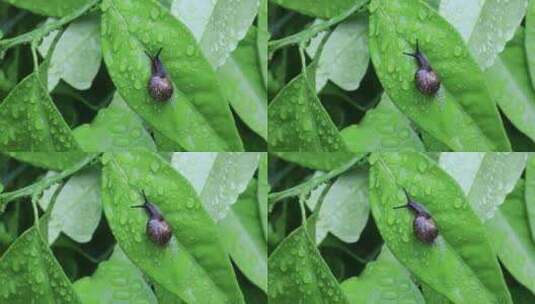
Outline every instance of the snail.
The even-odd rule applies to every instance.
[[[409,56],[414,57],[418,65],[418,69],[415,74],[415,78],[416,86],[420,92],[426,95],[430,96],[434,96],[440,88],[441,82],[438,76],[432,68],[427,58],[419,49],[419,45],[417,40],[416,45],[416,53],[402,53]]]
[[[407,204],[402,206],[394,207],[394,209],[405,208],[409,208],[412,212],[416,216],[413,222],[413,229],[415,234],[418,239],[427,244],[432,244],[435,239],[438,235],[438,229],[436,224],[427,210],[420,204],[412,200],[409,195],[405,189],[403,189],[407,198]]]
[[[153,204],[149,202],[143,190],[142,192],[144,199],[144,204],[132,206],[132,208],[144,208],[149,216],[149,220],[146,227],[146,232],[151,240],[155,243],[160,246],[165,246],[169,241],[172,235],[171,227],[165,220],[161,214],[160,210]]]
[[[148,83],[148,89],[149,93],[152,97],[158,101],[166,101],[170,99],[173,93],[173,86],[161,61],[159,57],[162,50],[162,48],[160,48],[156,55],[152,56],[148,53],[146,53],[151,61],[151,76]]]

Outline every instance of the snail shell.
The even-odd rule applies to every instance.
[[[425,208],[424,206],[412,200],[406,190],[404,189],[408,202],[407,204],[402,206],[394,207],[394,209],[403,208],[409,208],[414,215],[415,213],[415,217],[413,221],[413,229],[414,233],[418,239],[427,244],[432,244],[438,235],[438,230],[437,226],[429,212]]]
[[[419,50],[419,46],[417,41],[416,49],[416,53],[403,53],[409,56],[414,57],[418,65],[418,69],[415,74],[415,81],[417,89],[422,93],[429,96],[433,96],[437,93],[440,88],[441,82],[438,76],[431,66],[426,56]]]
[[[166,101],[170,99],[174,91],[173,86],[161,61],[159,57],[162,50],[161,48],[155,56],[151,56],[151,55],[147,53],[151,61],[151,76],[148,83],[148,89],[149,93],[155,100],[160,101]]]
[[[133,206],[131,207],[138,208],[144,208],[149,216],[149,220],[146,226],[146,232],[150,239],[155,243],[160,246],[165,246],[170,240],[172,235],[172,231],[170,225],[166,222],[158,208],[153,204],[148,201],[146,196],[143,191],[144,203],[145,204]]]

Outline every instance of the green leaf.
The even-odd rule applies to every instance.
[[[247,189],[239,198],[237,202],[232,206],[228,214],[218,223],[221,233],[221,237],[223,244],[227,249],[236,264],[249,280],[266,292],[268,288],[267,283],[267,246],[263,231],[258,202],[257,203],[256,190],[257,184],[255,180],[252,180]]]
[[[496,249],[499,257],[501,261],[513,276],[521,283],[535,294],[535,244],[532,239],[530,233],[526,207],[524,200],[524,181],[520,180],[512,193],[508,195],[504,203],[490,220],[486,223],[493,241],[492,243]]]
[[[174,0],[171,9],[171,13],[184,23],[191,31],[195,37],[208,61],[216,68],[224,64],[230,54],[237,46],[239,41],[244,38],[256,15],[258,10],[259,0],[242,0],[238,1],[228,0]]]
[[[89,89],[100,67],[101,61],[100,26],[100,17],[96,15],[89,15],[76,20],[70,24],[59,39],[50,59],[50,65],[48,71],[48,90],[52,91],[56,86],[61,78],[70,85],[79,90],[85,90]],[[43,45],[38,49],[44,58],[48,51],[50,44]],[[50,40],[54,40],[55,35],[52,35]]]
[[[268,27],[268,0],[260,0],[260,5],[257,18],[257,28],[258,26],[257,35],[257,49],[260,65],[260,69],[262,74],[264,87],[267,89],[268,85],[268,56],[267,52],[268,48],[268,41],[270,37],[270,33]]]
[[[33,73],[24,79],[14,88],[0,105],[0,145],[0,150],[5,151],[43,151],[41,152],[59,151],[80,150],[75,140],[70,129],[57,109],[47,91],[39,78]]]
[[[58,152],[54,153],[46,152],[7,152],[6,154],[16,159],[30,164],[37,167],[58,171],[64,170],[74,165],[79,162],[84,158],[87,157],[87,154],[83,152]]]
[[[315,17],[322,18],[331,18],[336,16],[351,8],[355,4],[359,1],[363,5],[368,2],[365,0],[331,0],[327,1],[309,0],[270,0],[273,2],[288,9],[297,11],[303,14]]]
[[[236,49],[227,60],[225,64],[218,69],[217,74],[224,85],[223,90],[231,104],[233,108],[240,117],[249,127],[263,138],[267,140],[267,94],[266,89],[263,83],[262,75],[260,70],[261,66],[257,54],[256,29],[252,26],[248,34],[240,43]]]
[[[157,304],[158,302],[150,287],[145,281],[143,277],[143,273],[130,261],[122,251],[119,246],[116,246],[112,255],[107,261],[100,263],[97,269],[92,276],[80,279],[74,283],[74,288],[84,304],[119,303],[136,303]]]
[[[446,144],[455,151],[507,151],[511,149],[497,109],[486,87],[484,77],[479,67],[469,53],[459,33],[445,20],[426,4],[420,1],[400,2],[396,5],[386,0],[372,0],[370,7],[370,49],[371,57],[378,75],[388,95],[400,110],[430,135]],[[402,53],[413,52],[416,47],[416,40],[418,40],[420,49],[427,57],[431,65],[441,79],[441,88],[435,97],[424,96],[416,87],[414,76],[417,68],[415,60]]]
[[[304,228],[300,227],[290,234],[275,250],[271,255],[269,259],[268,274],[268,284],[269,288],[268,293],[270,303],[286,304],[295,303],[319,304],[322,303],[350,303],[343,293],[339,285]]]
[[[318,245],[326,236],[329,232],[344,242],[349,243],[353,243],[359,240],[361,234],[367,223],[369,214],[368,191],[368,170],[359,169],[348,171],[340,176],[331,186],[323,199],[316,222],[315,229],[315,240]],[[311,199],[307,200],[307,204],[312,210],[316,206],[319,195],[311,195]],[[321,193],[324,189],[320,186],[318,192]]]
[[[410,152],[374,154],[370,160],[372,167],[370,171],[370,205],[376,223],[385,242],[399,261],[414,274],[416,278],[447,297],[454,303],[512,303],[500,267],[490,243],[484,226],[468,202],[458,184],[433,161],[422,154]],[[430,213],[437,225],[439,234],[431,246],[417,239],[413,231],[413,223],[414,217],[409,210],[392,208],[406,204],[407,200],[402,189],[406,189],[413,200],[423,204]]]
[[[527,214],[528,221],[530,226],[532,240],[535,242],[535,154],[530,154],[527,165],[526,170],[526,186],[525,199]]]
[[[498,0],[482,1],[442,0],[440,4],[440,14],[452,24],[459,32],[467,44],[473,57],[482,69],[490,67],[500,52],[504,49],[506,42],[512,38],[517,28],[520,24],[524,16],[526,9],[528,0],[520,0],[502,1]]]
[[[120,95],[116,92],[110,105],[106,108],[100,110],[94,119],[91,124],[85,124],[78,127],[74,130],[74,135],[83,150],[92,152],[107,151],[139,150],[141,149],[156,150],[155,144],[150,135],[145,129],[142,121],[126,104]]]
[[[203,208],[202,204],[193,187],[163,159],[156,154],[147,151],[134,153],[106,153],[103,157],[104,164],[102,197],[105,214],[113,234],[129,259],[154,281],[187,302],[196,303],[243,303],[243,297],[240,291],[230,262],[220,242],[217,227]],[[149,239],[146,233],[147,216],[143,210],[129,207],[144,202],[140,190],[145,191],[148,199],[160,209],[163,216],[172,228],[173,236],[165,247],[158,246]]]
[[[356,155],[352,153],[344,152],[274,152],[273,154],[289,162],[295,163],[303,167],[318,170],[325,171],[329,171],[338,168],[353,159]]]
[[[48,16],[52,16],[59,17],[64,16],[72,12],[81,7],[85,4],[89,2],[89,0],[67,0],[69,1],[61,0],[6,0],[4,1],[20,8],[26,9],[34,13]]]
[[[316,89],[318,92],[324,87],[328,80],[330,80],[341,88],[347,91],[352,91],[358,88],[368,68],[369,61],[368,38],[368,19],[367,15],[362,15],[355,18],[348,19],[337,26],[329,37],[325,44],[319,59],[318,67],[316,73]],[[326,33],[321,33],[312,39],[309,45],[306,49],[308,54],[312,57],[314,57],[320,44]]]
[[[66,275],[35,227],[32,227],[25,232],[14,242],[0,259],[0,280],[3,286],[0,292],[0,297],[3,302],[16,304],[39,303],[51,303],[66,304],[81,303]]]
[[[100,170],[94,169],[89,169],[79,172],[70,178],[61,190],[57,197],[48,221],[48,241],[51,245],[59,235],[62,232],[78,243],[84,243],[89,242],[100,221],[102,212],[100,190]]]
[[[535,90],[535,2],[530,0],[526,15],[525,28],[525,49],[528,68],[531,78],[530,76],[532,86]]]
[[[245,191],[257,168],[260,154],[255,152],[227,153],[208,153],[174,153],[171,163],[174,168],[190,182],[199,195],[203,204],[204,208],[216,222],[224,218],[230,210],[231,205],[235,203],[241,193]]]
[[[533,141],[535,141],[535,127],[533,123],[535,119],[535,92],[531,84],[529,73],[527,69],[526,54],[524,47],[524,32],[521,26],[513,40],[510,41],[505,49],[496,59],[493,65],[486,70],[485,72],[491,93],[504,113],[514,125],[517,128],[526,135]]]
[[[508,193],[512,191],[525,168],[527,159],[527,153],[442,153],[440,157],[440,167],[456,180],[463,190],[472,208],[483,222],[493,217],[497,209],[503,202]]]
[[[418,135],[412,128],[409,121],[394,105],[388,96],[385,94],[376,108],[366,112],[365,116],[358,125],[354,125],[347,127],[340,132],[349,150],[355,152],[392,151],[402,151],[407,150],[424,151],[425,148]]]
[[[388,248],[384,246],[376,261],[367,264],[365,269],[359,277],[354,277],[346,280],[340,285],[351,303],[356,304],[360,303],[365,304],[399,303],[403,302],[421,304],[425,303],[424,299],[417,286],[411,280],[410,273],[397,261]]]
[[[307,83],[306,77],[302,73],[285,86],[274,99],[269,106],[268,113],[268,123],[269,151],[284,151],[295,152],[299,151],[318,152],[325,152],[342,151],[346,150],[342,137],[318,98]],[[307,77],[312,77],[313,73],[309,73]]]
[[[119,92],[132,109],[142,117],[155,129],[187,150],[203,151],[244,150],[228,103],[225,99],[214,71],[203,55],[201,49],[188,29],[155,0],[104,0],[102,7],[103,12],[102,23],[102,44],[104,59],[111,77]],[[154,55],[161,48],[163,49],[160,58],[174,86],[173,96],[167,102],[158,102],[149,95],[147,87],[151,72],[150,60],[145,52]]]
[[[270,191],[270,187],[268,179],[268,157],[267,153],[262,153],[259,160],[258,177],[258,181],[257,198],[260,221],[261,221],[265,239],[267,242],[268,238],[268,194]]]

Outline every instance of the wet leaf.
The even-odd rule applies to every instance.
[[[387,95],[383,95],[381,100],[377,107],[366,112],[365,116],[358,125],[354,125],[347,127],[340,132],[349,150],[355,152],[392,151],[402,151],[407,150],[424,151],[425,148],[418,135],[412,128],[409,121],[394,105]]]
[[[54,303],[63,304],[81,303],[66,275],[45,242],[41,237],[38,231],[33,227],[22,234],[9,248],[5,253],[0,260],[0,280],[3,284],[0,294],[1,302],[18,304],[37,303]]]
[[[229,211],[231,205],[235,203],[238,197],[247,187],[257,168],[260,154],[255,152],[227,153],[208,153],[174,153],[171,163],[173,167],[185,177],[187,178],[199,195],[205,209],[215,221],[219,221],[225,217]]]
[[[350,303],[342,291],[337,281],[330,271],[328,266],[322,258],[319,252],[303,227],[301,227],[292,232],[275,250],[269,258],[268,275],[268,283],[269,287],[268,294],[270,303],[290,304],[291,303],[309,303],[313,304],[320,303]]]
[[[70,129],[57,109],[44,86],[34,72],[19,83],[9,94],[0,105],[0,128],[2,131],[0,134],[0,150],[5,151],[23,151],[27,152],[32,151],[61,151],[80,150],[75,140]]]
[[[237,201],[230,209],[229,213],[218,224],[221,230],[221,238],[225,247],[238,267],[245,275],[252,282],[265,292],[267,292],[267,245],[263,233],[262,223],[260,219],[261,214],[259,210],[259,205],[257,201],[256,193],[257,183],[253,179],[245,192],[241,194]]]
[[[110,105],[106,108],[100,110],[94,120],[89,124],[85,124],[78,127],[74,130],[74,135],[83,150],[92,152],[107,151],[139,150],[141,149],[156,150],[155,144],[150,135],[145,129],[142,121],[126,104],[120,95],[116,92]]]
[[[145,281],[143,277],[143,273],[130,261],[122,251],[119,246],[116,246],[112,255],[107,261],[100,263],[96,271],[89,277],[85,277],[78,280],[74,283],[74,288],[84,304],[119,303],[136,303],[157,304],[158,302],[150,287]]]
[[[268,111],[268,125],[269,151],[281,151],[296,152],[300,151],[317,152],[325,152],[342,151],[346,150],[343,140],[334,124],[318,98],[307,83],[304,74],[300,74],[284,87],[274,99],[269,106]],[[312,77],[313,73],[309,73],[309,77]]]
[[[411,281],[410,273],[397,261],[388,248],[384,246],[376,261],[367,264],[365,270],[357,277],[349,278],[340,285],[352,304],[366,304],[399,303],[403,302],[419,304],[425,304],[424,299],[417,285]]]
[[[506,136],[500,116],[486,86],[484,77],[478,65],[471,56],[460,35],[451,25],[426,4],[420,1],[398,2],[392,6],[391,1],[381,0],[372,0],[370,7],[370,50],[372,61],[386,92],[399,109],[421,128],[433,137],[446,144],[454,151],[507,151],[511,149],[510,144]],[[421,50],[427,57],[432,67],[441,79],[441,87],[436,96],[431,97],[422,94],[416,87],[414,77],[417,67],[415,60],[402,53],[415,51],[417,39]]]
[[[408,152],[374,154],[370,160],[372,164],[370,172],[370,204],[373,216],[383,238],[397,260],[410,270],[415,277],[436,291],[447,297],[453,302],[488,303],[513,303],[505,283],[500,267],[488,238],[485,227],[472,209],[459,185],[432,160],[420,153]],[[393,209],[393,207],[406,204],[407,200],[402,189],[407,189],[412,199],[422,204],[429,212],[436,223],[439,233],[433,244],[426,244],[416,238],[413,229],[414,216],[408,209]]]
[[[64,16],[72,12],[81,7],[85,4],[89,2],[89,0],[71,0],[67,1],[63,0],[4,0],[11,4],[20,8],[26,9],[32,12],[43,15],[59,17]]]
[[[327,1],[307,0],[270,0],[273,2],[288,9],[297,11],[303,14],[315,17],[324,18],[331,18],[336,16],[351,8],[356,2],[355,0],[331,0]],[[365,0],[357,0],[364,5],[367,1]]]
[[[175,18],[155,0],[144,1],[140,0],[122,0],[116,1],[104,0],[102,7],[103,13],[101,26],[103,55],[111,77],[119,92],[132,109],[147,121],[150,126],[188,150],[203,151],[244,150],[228,103],[225,99],[214,71],[204,56],[194,37],[185,25]],[[160,59],[174,85],[174,93],[170,100],[163,102],[156,101],[149,94],[147,87],[151,72],[150,60],[146,53],[153,55],[162,47]]]
[[[440,167],[456,180],[463,190],[472,208],[483,222],[493,217],[497,209],[503,202],[505,198],[514,188],[523,171],[526,166],[527,157],[527,153],[442,153],[440,157]]]
[[[147,151],[132,153],[106,153],[103,158],[104,168],[103,172],[102,195],[104,210],[113,234],[129,259],[141,269],[149,278],[187,302],[234,303],[244,303],[230,262],[220,241],[217,227],[203,207],[201,202],[190,183],[164,160],[156,154]],[[161,213],[172,228],[173,236],[165,247],[158,246],[148,238],[146,231],[147,215],[143,210],[129,207],[144,202],[140,190],[145,191],[148,199],[160,209]]]
[[[171,9],[171,13],[184,23],[191,31],[195,37],[208,61],[216,68],[224,64],[228,57],[237,46],[239,41],[244,38],[256,15],[258,10],[259,0],[242,0],[238,1],[228,0],[174,0]]]

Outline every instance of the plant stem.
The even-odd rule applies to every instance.
[[[44,25],[34,30],[12,38],[0,40],[0,51],[3,51],[20,44],[29,43],[33,41],[40,40],[50,32],[59,28],[84,14],[88,11],[94,6],[100,2],[100,0],[91,0],[83,6],[62,18]]]
[[[269,200],[269,212],[271,212],[276,203],[286,198],[295,196],[299,196],[303,193],[307,193],[321,184],[345,172],[354,165],[360,160],[362,159],[362,155],[354,157],[349,161],[341,166],[325,174],[318,176],[296,186],[286,190],[269,194],[268,198]]]
[[[343,21],[349,17],[367,4],[368,2],[356,4],[346,11],[341,14],[321,23],[314,25],[307,29],[290,36],[269,42],[268,45],[269,52],[272,53],[281,48],[288,46],[288,45],[299,44],[306,42],[319,33]]]
[[[4,211],[6,205],[10,202],[16,199],[27,196],[37,197],[46,189],[52,185],[73,174],[77,172],[83,168],[97,158],[101,154],[90,154],[83,159],[77,163],[56,175],[44,178],[26,187],[10,192],[0,194],[0,212]]]

